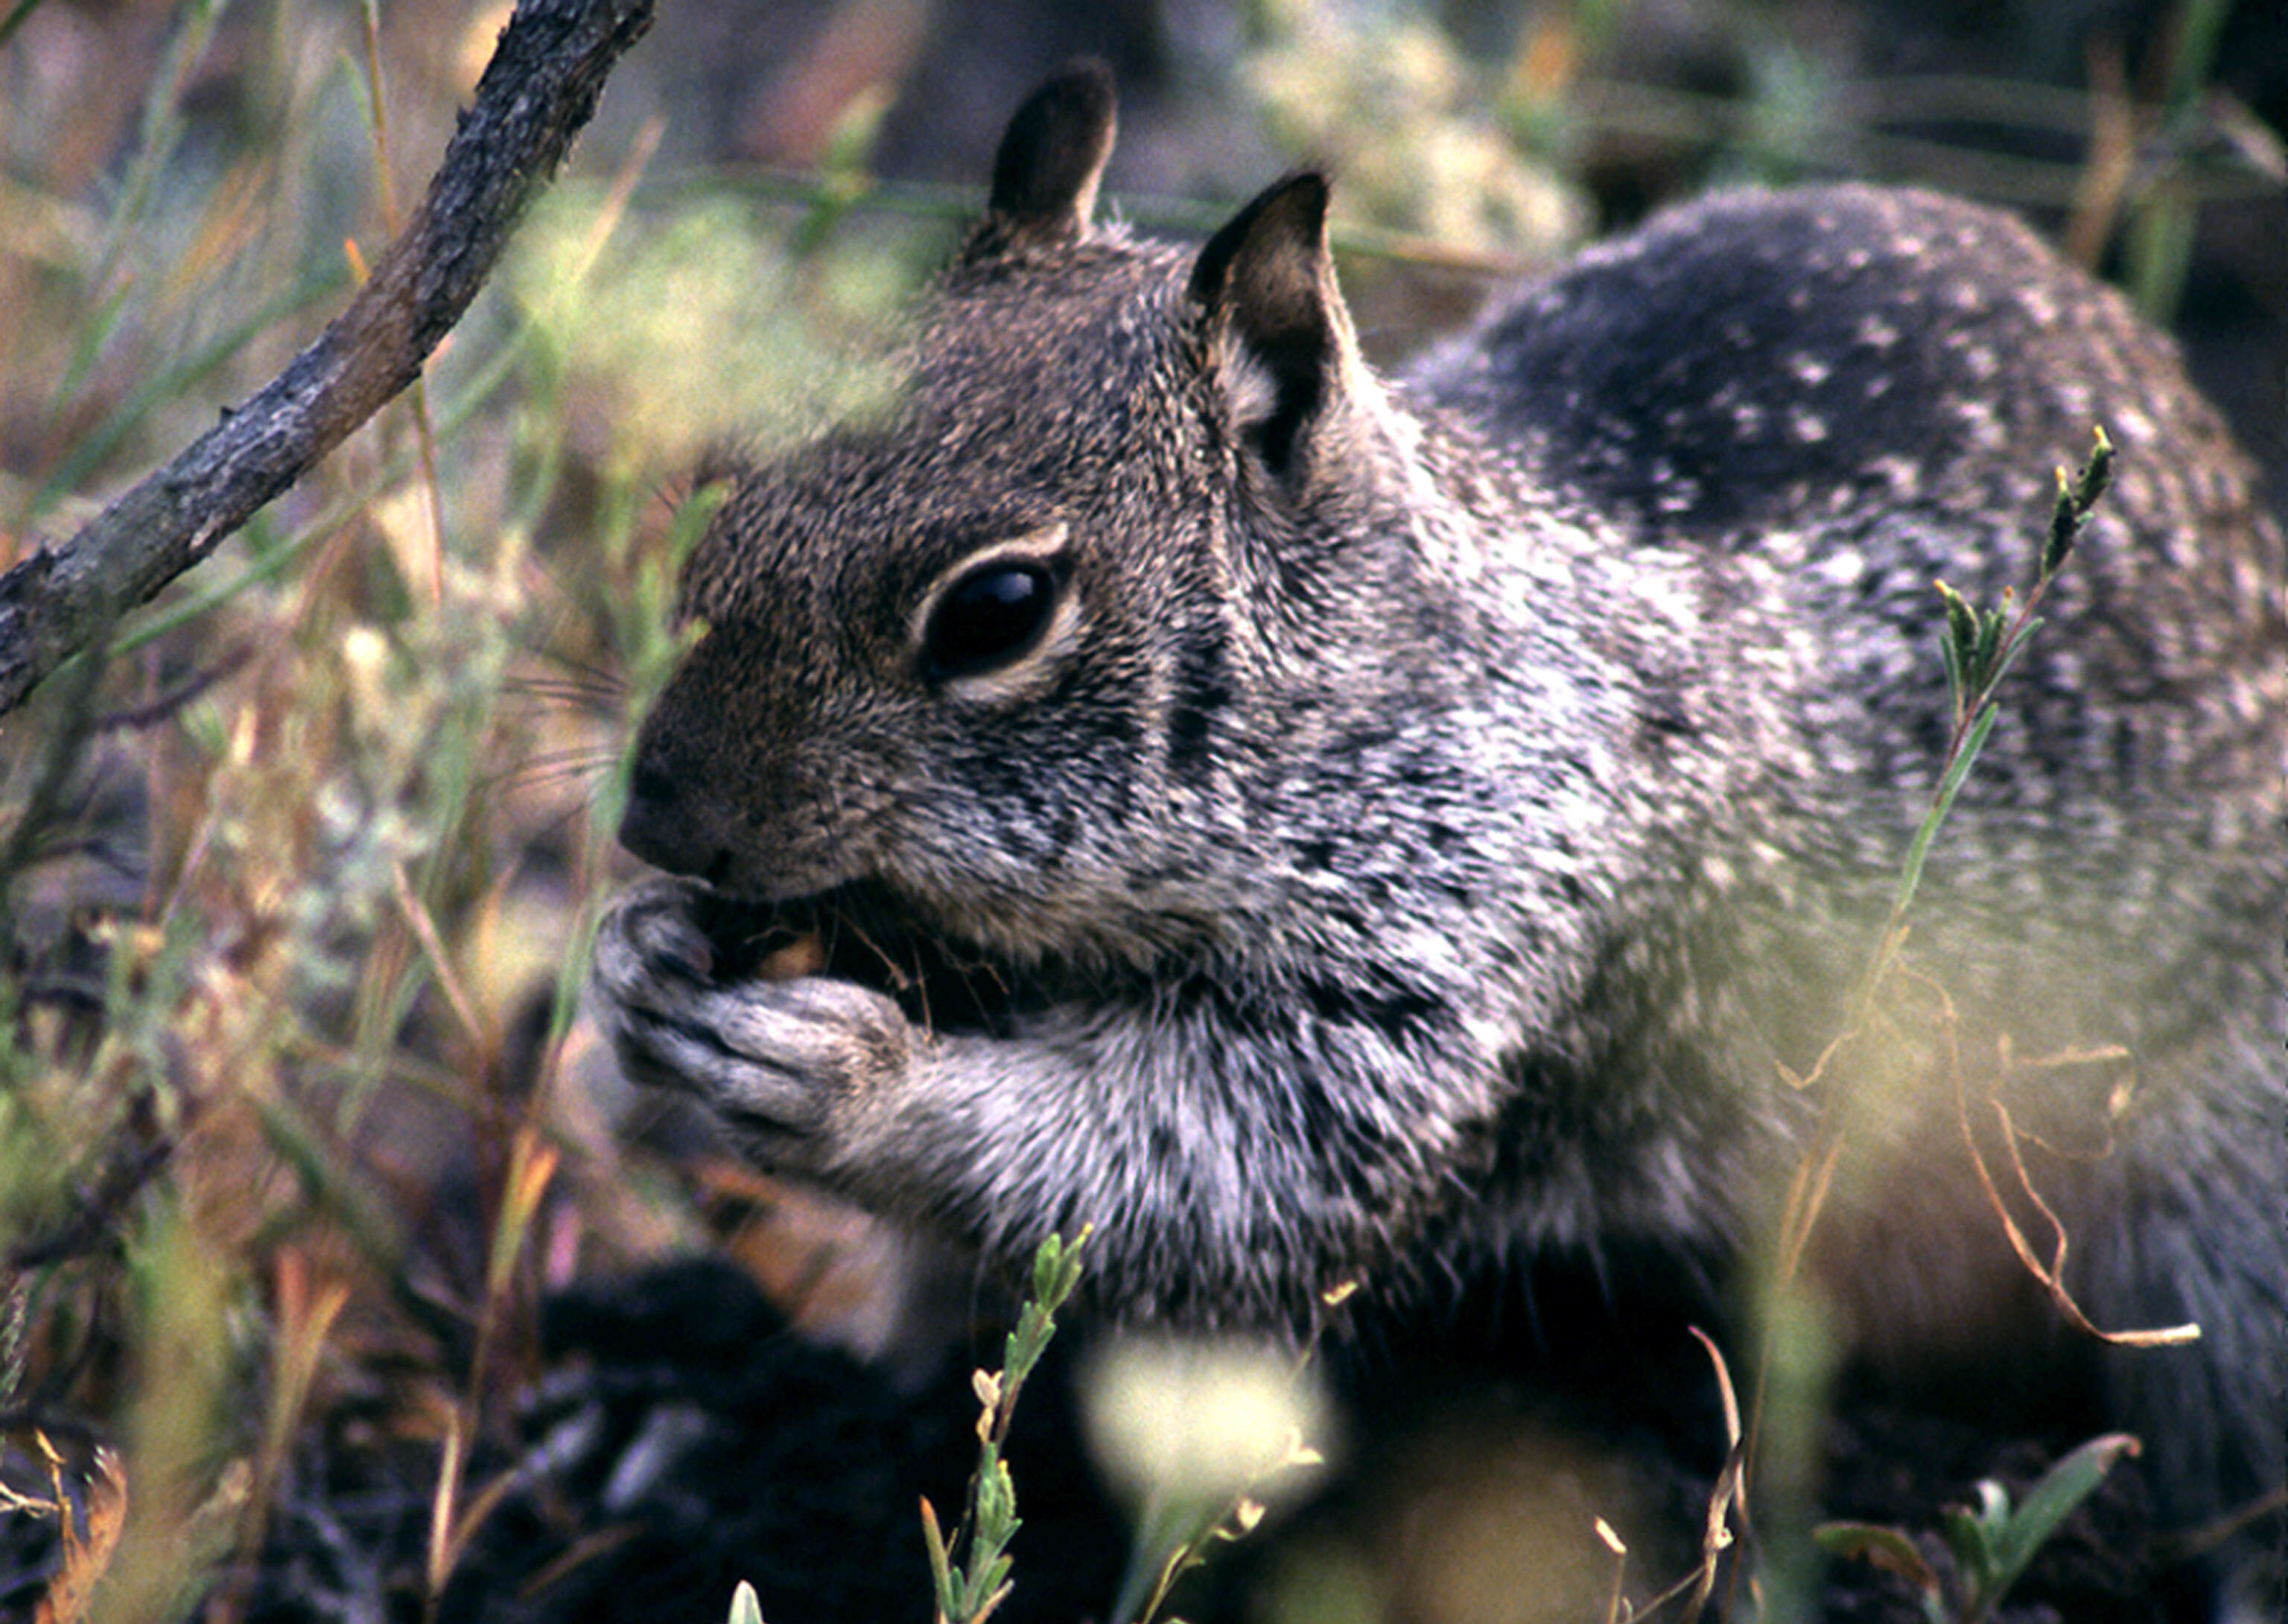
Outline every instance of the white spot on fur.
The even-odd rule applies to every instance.
[[[1831,375],[1832,367],[1825,359],[1809,353],[1797,353],[1787,357],[1784,364],[1790,374],[1799,383],[1807,387],[1817,387]]]
[[[1855,334],[1859,343],[1879,351],[1887,351],[1897,344],[1901,336],[1897,329],[1879,315],[1869,314],[1862,319]]]
[[[1866,574],[1867,565],[1863,554],[1856,548],[1844,548],[1832,552],[1819,560],[1815,566],[1815,574],[1836,587],[1848,587],[1855,583]]]

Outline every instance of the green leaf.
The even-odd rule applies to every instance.
[[[2103,428],[2098,425],[2093,431],[2093,449],[2077,479],[2074,496],[2077,508],[2085,517],[2107,494],[2111,485],[2116,451]]]
[[[1937,583],[1948,614],[1950,630],[1958,647],[1966,652],[1974,647],[1982,618],[1979,611],[1943,581]]]
[[[2139,1440],[2127,1434],[2109,1434],[2089,1440],[2054,1462],[2028,1492],[2024,1501],[1994,1534],[1998,1595],[2022,1574],[2039,1549],[2099,1485],[2120,1459],[2139,1453]]]
[[[1063,1253],[1061,1236],[1053,1232],[1038,1247],[1034,1262],[1032,1293],[1035,1303],[1044,1302],[1053,1298]]]
[[[1969,661],[1974,691],[1982,694],[1991,688],[1997,679],[1997,652],[2004,628],[2010,616],[2012,592],[2006,587],[2000,608],[1981,617],[1975,646]]]
[[[2019,629],[2001,650],[1992,670],[1985,679],[1985,687],[1990,692],[2003,679],[2032,635],[2039,630],[2045,622],[2041,616],[2032,616]]]
[[[1990,702],[1979,714],[1916,834],[1902,867],[1901,879],[1894,907],[1895,914],[1903,914],[1916,895],[1929,850],[1998,715],[1998,708]]]
[[[1947,625],[1941,644],[1958,723],[1981,693],[1978,651],[1983,632],[1983,619],[1977,609],[1942,580],[1935,583],[1946,613]]]
[[[1982,1479],[1975,1486],[1980,1498],[1977,1508],[1952,1507],[1945,1511],[1942,1526],[1947,1541],[1966,1578],[1974,1597],[1990,1604],[1999,1592],[2001,1582],[1998,1543],[2006,1528],[2012,1508],[2006,1490],[1992,1479]]]
[[[2070,554],[2082,521],[2075,503],[2075,486],[2063,467],[2055,469],[2055,492],[2048,532],[2039,563],[2039,574],[2045,577],[2054,573]]]
[[[921,1501],[921,1513],[927,1551],[939,1611],[950,1617],[957,1616],[960,1609],[961,1595],[951,1573],[949,1550],[933,1505],[925,1496]]]
[[[1016,1525],[1014,1486],[1006,1465],[992,1454],[988,1445],[988,1458],[981,1463],[978,1475],[978,1520],[982,1537],[992,1539],[999,1530],[1013,1531]]]
[[[1058,1234],[1053,1233],[1042,1243],[1035,1260],[1033,1296],[1045,1313],[1053,1314],[1063,1306],[1076,1287],[1082,1271],[1080,1254],[1092,1233],[1092,1226],[1085,1226],[1069,1245],[1065,1244]]]
[[[2049,535],[2040,562],[2040,578],[2046,581],[2063,565],[2095,507],[2110,487],[2116,450],[2101,425],[2094,430],[2093,449],[2077,475],[2070,479],[2062,467],[2057,472],[2057,491]]]
[[[986,1565],[980,1582],[976,1587],[978,1606],[972,1616],[981,1616],[981,1609],[993,1604],[990,1599],[1007,1590],[1009,1576],[1013,1567],[1013,1559],[1005,1555],[997,1555]]]

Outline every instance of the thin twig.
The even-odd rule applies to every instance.
[[[521,0],[418,210],[343,313],[277,377],[168,464],[128,491],[63,545],[40,550],[0,576],[0,715],[15,708],[34,686],[107,625],[191,567],[419,376],[426,359],[481,289],[522,210],[559,165],[592,113],[608,70],[649,27],[655,0]]]

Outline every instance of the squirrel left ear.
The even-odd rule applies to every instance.
[[[1116,96],[1111,71],[1101,60],[1084,59],[1072,63],[1031,94],[1013,116],[997,152],[987,216],[973,236],[964,258],[973,263],[1013,248],[1076,240],[1086,231],[1116,133]]]
[[[1211,353],[1220,370],[1235,419],[1274,476],[1288,482],[1301,471],[1308,432],[1346,388],[1360,363],[1353,326],[1341,297],[1325,233],[1330,187],[1324,175],[1306,171],[1284,178],[1259,195],[1208,242],[1195,262],[1188,289],[1208,324]]]

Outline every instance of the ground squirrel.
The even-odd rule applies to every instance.
[[[1870,1075],[1863,1177],[1837,1203],[1823,1266],[1841,1312],[1872,1347],[1970,1341],[2009,1360],[2025,1282],[1970,1176],[1939,1042],[1941,988],[1976,1094],[2018,1059],[2120,1047],[2122,1060],[2020,1070],[2021,1113],[2088,1127],[2087,1072],[2136,1085],[2109,1153],[2027,1150],[2073,1241],[2069,1284],[2101,1325],[2201,1324],[2197,1346],[2104,1356],[2121,1425],[2142,1432],[2173,1517],[2192,1523],[2281,1484],[2288,1237],[2283,1220],[2284,543],[2220,422],[2129,307],[1995,212],[1920,193],[1847,186],[1715,196],[1590,252],[1396,379],[1363,362],[1327,249],[1323,178],[1283,179],[1196,250],[1091,220],[1114,125],[1108,78],[1076,67],[1016,114],[997,158],[989,208],[916,324],[895,400],[764,467],[740,469],[687,572],[686,607],[705,628],[641,729],[624,841],[677,878],[638,886],[605,922],[596,1003],[632,1075],[696,1093],[759,1161],[1015,1267],[1047,1232],[1092,1224],[1090,1286],[1105,1313],[1200,1326],[1304,1326],[1338,1280],[1394,1300],[1524,1248],[1664,1248],[1722,1268],[1768,1230],[1820,1092],[1788,1087],[1836,1032],[1938,767],[1950,721],[1934,578],[1988,603],[2030,574],[2054,464],[2079,459],[2100,424],[2119,448],[2118,479],[2064,574],[1931,864],[1902,986],[1851,1063]],[[757,972],[775,926],[819,936],[806,974]]]

